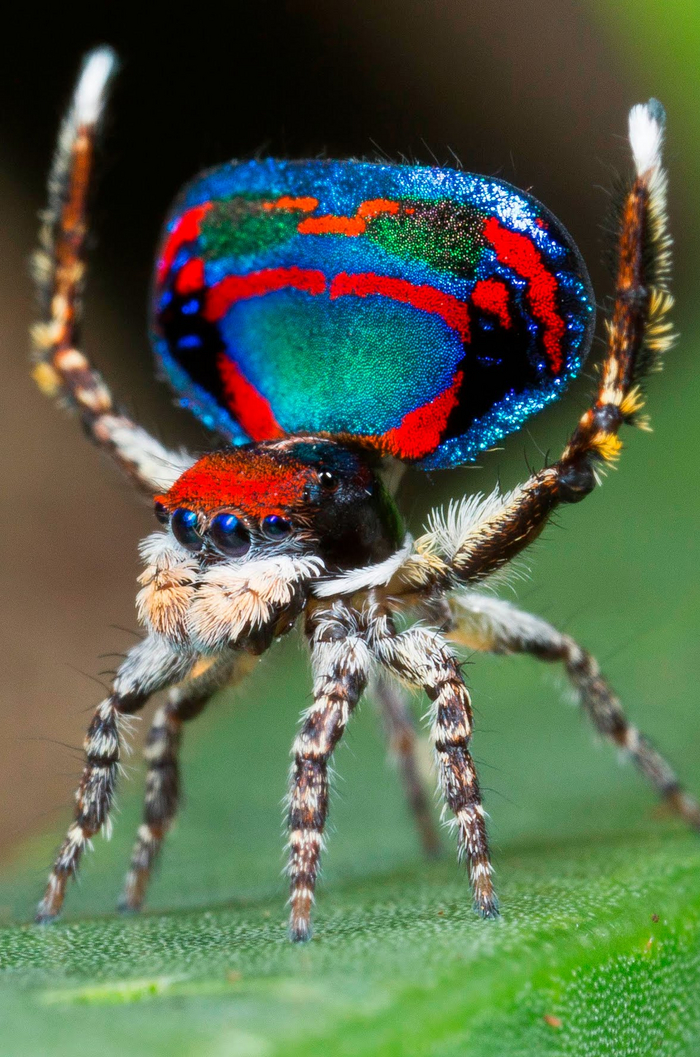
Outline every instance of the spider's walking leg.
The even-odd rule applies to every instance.
[[[597,661],[569,636],[560,632],[539,617],[523,612],[506,602],[474,592],[464,592],[452,601],[455,626],[449,637],[471,649],[507,654],[525,653],[545,661],[562,663],[578,695],[582,707],[598,732],[623,750],[666,803],[691,826],[700,830],[700,804],[683,789],[671,766],[640,731],[627,718],[617,696],[602,675]]]
[[[467,859],[476,910],[484,917],[495,917],[499,910],[491,878],[492,870],[484,814],[476,769],[469,748],[472,732],[472,712],[470,698],[458,663],[440,634],[416,626],[399,634],[381,633],[375,638],[378,658],[394,673],[411,684],[424,689],[432,702],[434,715],[432,737],[437,757],[441,787],[446,803],[456,818],[459,853]]]
[[[430,858],[437,857],[440,849],[439,835],[433,819],[429,798],[422,779],[416,751],[417,735],[405,696],[400,686],[378,673],[373,684],[373,691],[380,708],[388,739],[390,752],[396,761],[407,801],[415,822],[425,854]]]
[[[152,870],[179,807],[180,793],[179,754],[183,724],[199,716],[216,690],[229,683],[240,681],[258,660],[249,653],[229,651],[221,657],[199,661],[203,668],[200,672],[198,664],[187,681],[169,691],[167,702],[156,712],[146,740],[145,755],[148,764],[143,821],[139,829],[119,906],[120,910],[127,912],[139,911],[142,907]]]
[[[84,742],[86,763],[77,793],[74,820],[60,849],[37,913],[37,922],[46,922],[57,916],[61,909],[68,879],[76,874],[85,847],[100,828],[108,829],[122,747],[120,726],[124,719],[141,709],[151,694],[184,678],[195,659],[191,651],[174,647],[161,636],[149,636],[132,649],[118,671],[110,696],[97,707]]]
[[[304,715],[301,728],[294,742],[288,817],[290,858],[290,934],[293,941],[305,941],[311,937],[311,916],[324,830],[328,811],[329,789],[328,767],[330,758],[362,693],[368,677],[371,660],[369,649],[360,634],[351,613],[338,603],[334,608],[310,617],[311,655],[314,678],[314,702]]]
[[[41,318],[32,331],[35,364],[33,374],[41,390],[48,396],[65,398],[79,412],[85,428],[98,445],[105,448],[140,488],[150,495],[168,488],[194,460],[188,454],[170,451],[118,409],[107,385],[79,348],[79,329],[85,272],[85,246],[88,233],[87,205],[91,186],[95,148],[105,104],[108,85],[116,66],[116,57],[109,47],[96,49],[87,57],[73,96],[72,103],[62,124],[48,184],[49,198],[40,235],[40,248],[34,256],[34,275],[41,308]]]

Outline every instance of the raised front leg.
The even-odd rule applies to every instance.
[[[624,752],[664,801],[693,828],[700,830],[700,804],[683,789],[672,767],[635,725],[629,721],[616,694],[603,676],[596,659],[573,640],[540,618],[522,611],[507,602],[475,592],[463,592],[451,601],[454,625],[449,637],[473,650],[501,653],[525,653],[545,661],[562,662],[585,712],[598,732]]]
[[[313,904],[329,798],[328,766],[330,758],[365,687],[371,663],[370,653],[350,611],[337,603],[330,611],[315,615],[310,627],[312,668],[314,677],[314,702],[304,715],[302,726],[294,743],[288,818],[289,831],[290,918],[290,936],[293,941],[305,941],[311,937],[311,909]]]
[[[182,679],[193,665],[195,656],[191,651],[175,648],[161,636],[149,636],[130,651],[117,673],[110,696],[98,706],[88,730],[84,744],[86,763],[76,797],[76,807],[73,822],[60,849],[36,916],[37,922],[44,923],[56,917],[61,910],[69,877],[76,875],[83,852],[92,837],[101,829],[108,830],[122,748],[121,729],[124,718],[140,710],[151,694]]]
[[[93,174],[95,148],[105,105],[108,85],[116,66],[116,57],[110,48],[100,48],[88,55],[60,131],[48,184],[49,199],[40,236],[40,248],[34,257],[34,276],[41,307],[40,319],[32,329],[35,380],[44,394],[66,400],[79,414],[87,432],[149,496],[168,488],[195,459],[185,453],[168,450],[118,408],[107,384],[80,349],[79,333],[86,266],[86,243],[89,229],[87,209]]]
[[[666,176],[660,160],[665,117],[657,100],[632,108],[629,121],[629,137],[636,170],[635,179],[622,202],[618,231],[615,300],[608,326],[608,349],[601,367],[598,390],[592,405],[585,411],[560,458],[508,494],[477,495],[451,506],[447,513],[433,512],[427,533],[415,542],[416,550],[394,577],[388,588],[389,597],[420,600],[430,592],[450,589],[457,583],[476,583],[486,579],[513,559],[539,535],[554,510],[562,504],[579,502],[594,489],[609,464],[614,464],[623,448],[618,434],[624,423],[648,428],[647,418],[641,414],[645,401],[642,387],[649,372],[660,367],[663,354],[670,348],[675,337],[667,315],[673,303],[668,287],[670,244],[666,214]]]
[[[238,651],[227,651],[222,657],[202,659],[186,682],[170,690],[166,703],[156,712],[146,740],[145,755],[148,764],[143,821],[139,828],[119,907],[124,912],[138,911],[142,907],[154,864],[179,807],[180,795],[179,756],[183,724],[199,716],[214,693],[225,685],[240,682],[257,661],[257,657]]]
[[[491,878],[492,870],[484,815],[477,773],[469,748],[472,734],[472,714],[470,698],[458,662],[439,633],[416,627],[395,635],[388,633],[388,625],[377,637],[375,649],[380,660],[395,674],[409,683],[424,689],[433,704],[433,721],[431,733],[437,757],[441,789],[446,803],[455,816],[458,835],[458,852],[467,860],[476,911],[487,919],[498,915],[498,905]]]

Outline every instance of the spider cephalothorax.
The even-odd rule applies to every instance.
[[[186,549],[197,553],[206,542],[227,556],[241,558],[246,555],[262,557],[276,550],[317,554],[329,569],[362,566],[385,559],[395,552],[402,539],[399,514],[384,485],[363,456],[334,440],[310,436],[298,436],[284,440],[265,442],[208,454],[183,473],[166,494],[155,498],[159,515],[170,521],[173,534]]]
[[[476,910],[486,918],[497,913],[481,793],[470,749],[473,716],[456,649],[527,654],[564,665],[593,726],[628,753],[663,798],[691,824],[700,829],[700,806],[682,790],[671,768],[627,718],[591,655],[543,620],[475,589],[532,543],[556,507],[583,499],[619,451],[623,423],[642,425],[642,380],[671,342],[664,170],[660,167],[664,112],[655,100],[631,110],[629,132],[636,173],[620,209],[615,296],[598,392],[560,458],[510,493],[471,497],[432,515],[426,532],[415,541],[404,530],[387,480],[397,480],[397,460],[426,470],[469,462],[560,394],[580,368],[592,338],[594,305],[585,267],[566,229],[538,202],[502,181],[444,169],[326,161],[233,163],[205,173],[183,191],[167,222],[155,275],[152,329],[158,361],[184,405],[224,438],[227,447],[199,458],[167,450],[116,408],[108,388],[75,345],[86,229],[85,207],[94,143],[114,56],[104,48],[88,57],[60,137],[36,275],[46,314],[34,331],[37,380],[44,391],[69,398],[91,434],[153,499],[160,529],[143,542],[138,615],[148,634],[127,656],[88,730],[76,811],[37,914],[41,922],[56,917],[87,842],[109,820],[121,751],[120,722],[160,689],[169,693],[148,734],[145,809],[124,891],[123,908],[137,910],[179,799],[178,753],[182,724],[198,715],[215,689],[242,677],[275,639],[302,624],[311,655],[314,696],[294,744],[288,808],[292,939],[307,939],[328,806],[329,758],[368,683],[378,699],[426,851],[435,851],[437,840],[414,758],[414,730],[397,682],[424,690],[432,703],[432,735],[442,795],[456,822],[459,852],[467,861]]]
[[[247,446],[204,456],[178,478],[168,492],[155,499],[156,516],[170,531],[152,535],[141,548],[148,561],[138,602],[141,618],[155,633],[165,635],[174,643],[207,654],[233,645],[260,653],[269,646],[273,638],[291,629],[306,603],[310,582],[325,573],[356,567],[363,569],[393,556],[402,541],[398,511],[379,478],[361,456],[332,440],[308,436]],[[261,587],[268,582],[268,594]]]

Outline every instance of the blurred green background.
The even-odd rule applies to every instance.
[[[153,518],[69,420],[41,401],[26,377],[25,350],[31,300],[26,266],[56,121],[82,50],[106,39],[125,59],[104,154],[85,343],[130,410],[169,442],[206,447],[204,433],[169,406],[168,393],[153,380],[144,329],[151,254],[162,215],[178,185],[199,167],[256,150],[295,156],[387,153],[449,163],[451,149],[469,170],[493,172],[533,190],[565,222],[583,250],[602,306],[610,284],[602,264],[608,188],[628,165],[625,137],[627,107],[654,94],[667,108],[679,344],[649,388],[654,435],[628,434],[620,468],[580,507],[563,511],[529,555],[531,578],[517,587],[520,603],[568,630],[597,655],[632,716],[672,759],[691,788],[700,792],[698,598],[698,262],[700,9],[693,3],[488,3],[365,0],[350,6],[298,3],[212,8],[192,23],[93,13],[80,29],[49,23],[39,39],[21,41],[3,71],[9,103],[0,119],[3,288],[5,515],[0,835],[5,865],[0,881],[0,967],[5,973],[0,1005],[8,1053],[76,1052],[76,1039],[90,1033],[105,1053],[234,1054],[688,1054],[700,1051],[700,846],[659,811],[637,777],[594,739],[567,697],[560,672],[523,659],[474,658],[467,670],[478,721],[474,747],[484,784],[504,915],[495,927],[471,919],[465,883],[445,833],[445,862],[423,864],[370,702],[364,703],[337,754],[331,831],[312,945],[300,952],[284,942],[281,813],[289,745],[309,692],[307,662],[295,641],[274,649],[240,693],[221,694],[185,738],[187,803],[152,890],[149,916],[128,924],[110,917],[139,812],[143,770],[133,756],[112,844],[99,841],[68,901],[67,924],[42,933],[25,925],[66,822],[80,767],[79,745],[100,691],[91,681],[132,639],[136,544]],[[563,400],[475,468],[407,480],[402,501],[415,531],[432,505],[461,493],[512,485],[564,441],[591,391],[590,371]]]

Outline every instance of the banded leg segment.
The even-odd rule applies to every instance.
[[[152,693],[183,678],[194,661],[193,655],[181,650],[176,650],[164,639],[151,636],[141,642],[131,650],[116,676],[111,695],[97,707],[84,741],[86,763],[77,793],[74,820],[60,849],[42,899],[37,910],[36,921],[43,923],[55,918],[61,911],[68,879],[76,874],[84,849],[99,829],[108,830],[122,748],[121,728],[126,717],[140,710]]]
[[[311,937],[311,910],[313,905],[329,799],[328,767],[331,756],[365,687],[371,662],[370,653],[349,611],[337,604],[328,619],[317,618],[312,634],[312,665],[314,676],[314,702],[304,715],[301,728],[294,742],[288,817],[289,830],[290,920],[290,936],[293,941],[305,941]]]
[[[31,329],[34,349],[34,379],[47,396],[66,398],[79,412],[86,429],[97,444],[106,449],[141,489],[150,495],[167,489],[194,460],[185,453],[169,451],[117,408],[108,386],[78,347],[85,269],[85,247],[88,230],[87,205],[91,188],[95,148],[105,104],[108,84],[116,66],[116,57],[109,48],[98,48],[87,57],[73,96],[73,100],[61,128],[48,184],[49,198],[40,235],[40,248],[34,256],[34,275],[41,307],[41,320]]]
[[[641,732],[627,718],[618,697],[602,675],[597,661],[568,635],[563,634],[540,618],[524,612],[506,602],[474,592],[464,592],[451,601],[455,627],[449,634],[451,639],[471,649],[505,654],[524,653],[548,662],[561,661],[585,711],[598,732],[624,752],[669,807],[695,829],[700,830],[700,804],[683,789],[672,767]]]
[[[473,727],[471,701],[458,663],[441,635],[416,626],[397,635],[383,635],[377,639],[376,649],[379,659],[395,674],[411,684],[424,689],[433,704],[433,722],[431,734],[437,757],[441,788],[446,804],[455,816],[458,835],[458,852],[467,860],[475,908],[480,915],[486,918],[498,916],[498,904],[491,879],[492,871],[485,821],[477,773],[469,748]]]
[[[145,757],[148,763],[143,821],[139,828],[119,905],[120,911],[131,912],[141,910],[153,868],[177,812],[180,800],[179,754],[183,724],[199,716],[214,693],[226,684],[239,682],[257,662],[257,658],[247,653],[227,651],[224,656],[199,662],[204,666],[199,673],[196,667],[189,679],[169,692],[167,702],[157,710],[146,740]]]
[[[416,750],[417,746],[417,733],[407,703],[404,690],[395,682],[378,673],[374,680],[372,689],[380,710],[388,738],[390,754],[396,761],[407,802],[415,823],[424,852],[430,858],[436,857],[440,850],[440,840],[433,818],[429,799],[422,777]]]

